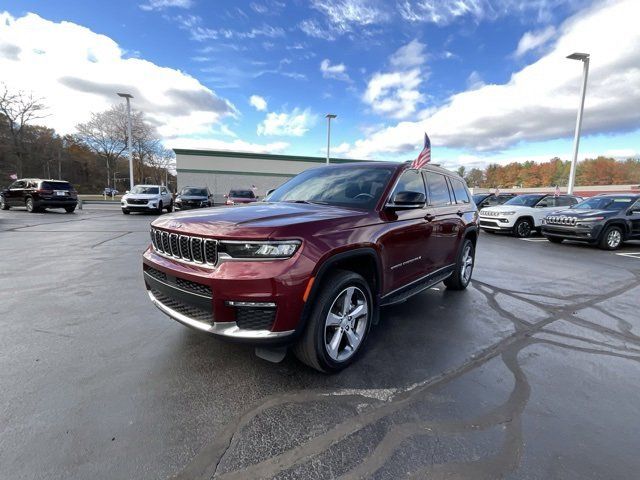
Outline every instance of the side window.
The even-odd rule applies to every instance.
[[[420,172],[416,170],[408,170],[402,173],[390,198],[392,202],[398,192],[414,192],[423,194],[426,200],[426,192],[423,178]]]
[[[551,196],[546,196],[538,202],[535,206],[535,207],[539,208],[552,207],[556,206],[555,198]]]
[[[429,201],[431,206],[436,206],[451,205],[451,199],[445,176],[444,175],[432,172],[427,172],[426,175],[429,193]]]
[[[555,200],[557,200],[556,206],[567,206],[574,205],[576,202],[574,198],[572,197],[559,197]]]
[[[484,206],[490,207],[488,206],[494,206],[498,205],[502,203],[500,199],[497,197],[493,195],[489,197],[488,198],[485,202]]]
[[[15,182],[9,187],[12,189],[16,189],[25,188],[26,182],[20,180]]]
[[[462,181],[455,178],[449,178],[451,183],[457,204],[466,204],[470,203],[470,199],[466,189]]]
[[[164,195],[168,194],[167,193],[167,189],[164,187],[161,188],[161,193]]]

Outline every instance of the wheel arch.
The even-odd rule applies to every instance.
[[[621,228],[623,235],[623,240],[626,240],[628,237],[630,232],[629,225],[623,220],[618,218],[607,221],[601,230],[599,237],[599,240],[603,236],[608,228],[613,226]]]

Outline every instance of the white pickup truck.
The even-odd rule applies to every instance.
[[[580,202],[582,198],[569,195],[525,194],[514,197],[502,205],[484,208],[480,212],[480,227],[486,232],[507,231],[520,238],[525,238],[530,236],[534,230],[538,230],[542,224],[542,219],[550,212],[560,208],[567,208]]]
[[[143,212],[141,211],[160,213],[165,209],[170,213],[173,209],[173,196],[166,186],[158,185],[135,185],[133,189],[125,194],[121,200],[121,206],[123,214],[128,214],[133,211]]]

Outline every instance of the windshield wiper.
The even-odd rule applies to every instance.
[[[285,200],[282,202],[289,203],[309,204],[327,205],[330,203],[321,201],[306,200]]]

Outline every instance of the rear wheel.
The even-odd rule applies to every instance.
[[[444,280],[443,282],[448,289],[455,290],[462,290],[466,289],[471,279],[474,265],[475,253],[475,248],[472,241],[466,238],[465,240],[455,265],[455,269],[451,276]]]
[[[27,212],[32,213],[36,212],[36,208],[34,202],[32,198],[27,198],[25,202],[25,205]]]
[[[369,285],[362,276],[354,272],[338,271],[324,281],[310,314],[306,328],[293,350],[300,361],[321,372],[336,372],[342,370],[355,360],[366,340],[373,317],[373,299]]]
[[[548,236],[546,237],[549,242],[559,244],[563,242],[564,238],[560,237],[552,236]]]
[[[528,238],[532,234],[533,226],[530,220],[525,218],[518,220],[514,226],[513,231],[515,236],[519,238]]]
[[[3,210],[9,210],[10,208],[10,207],[5,201],[4,197],[0,196],[0,209]]]
[[[598,244],[601,249],[610,250],[614,250],[618,249],[622,246],[623,240],[623,232],[621,228],[616,226],[610,226],[605,230],[600,239]]]
[[[70,207],[65,207],[66,214],[67,213],[73,213],[75,211],[76,207],[77,206],[74,206]]]

